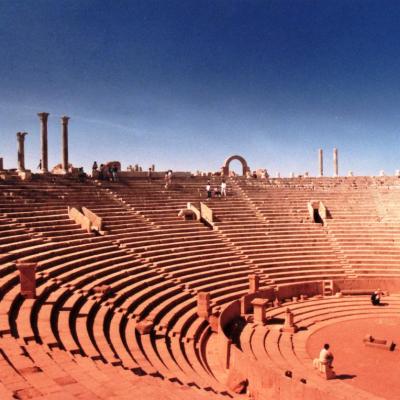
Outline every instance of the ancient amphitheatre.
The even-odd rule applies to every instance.
[[[110,181],[106,162],[103,180],[95,170],[92,178],[80,179],[68,162],[68,117],[62,117],[62,163],[49,173],[47,147],[47,113],[40,113],[42,146],[41,172],[35,173],[25,170],[24,153],[25,132],[18,132],[18,169],[0,166],[0,263],[0,399],[7,399],[317,399],[396,399],[400,394],[396,371],[399,359],[400,323],[399,270],[400,250],[400,180],[398,176],[339,176],[337,157],[333,177],[324,177],[320,152],[320,177],[277,178],[245,176],[251,169],[241,156],[230,157],[217,174],[205,176],[181,172],[174,173],[166,186],[165,171],[118,171],[118,181]],[[337,376],[332,380],[313,367],[313,361],[325,341],[330,342],[335,356],[334,367]],[[218,187],[224,177],[228,186],[227,198],[214,197],[206,201],[206,183]],[[372,307],[369,295],[379,287],[385,292],[383,307]],[[229,176],[229,164],[234,158],[242,162],[244,176]],[[393,344],[391,348],[380,341],[374,346],[367,346],[362,339],[368,334]]]

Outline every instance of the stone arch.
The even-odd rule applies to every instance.
[[[242,156],[238,155],[234,155],[232,156],[231,156],[225,160],[223,165],[221,168],[222,175],[227,176],[229,176],[229,166],[230,162],[234,160],[238,160],[242,165],[243,175],[245,176],[250,170],[246,161]]]

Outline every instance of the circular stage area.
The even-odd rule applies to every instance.
[[[376,395],[390,400],[400,398],[400,381],[399,377],[400,359],[400,314],[399,317],[384,316],[380,317],[373,316],[333,323],[319,329],[308,337],[307,346],[307,351],[311,358],[316,358],[324,343],[329,343],[334,357],[334,369],[339,379],[348,384],[352,385]],[[386,349],[366,346],[363,340],[367,333],[378,339],[386,339],[389,343],[393,341],[396,345],[394,352]]]

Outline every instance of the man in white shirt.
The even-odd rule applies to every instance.
[[[210,198],[211,199],[212,196],[211,185],[210,181],[208,181],[206,187],[207,196],[207,200],[208,202]]]
[[[320,352],[319,359],[320,363],[325,365],[331,368],[332,368],[332,364],[334,357],[332,353],[329,349],[330,348],[329,344],[324,344],[324,346]]]
[[[221,196],[225,197],[227,196],[226,189],[227,186],[225,180],[222,180],[221,187]]]

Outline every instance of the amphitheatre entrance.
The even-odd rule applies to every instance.
[[[221,168],[222,175],[227,176],[229,176],[229,166],[232,161],[235,160],[239,161],[242,165],[242,174],[245,176],[250,170],[246,161],[242,156],[238,155],[234,155],[232,156],[231,156],[225,160],[223,165]]]

